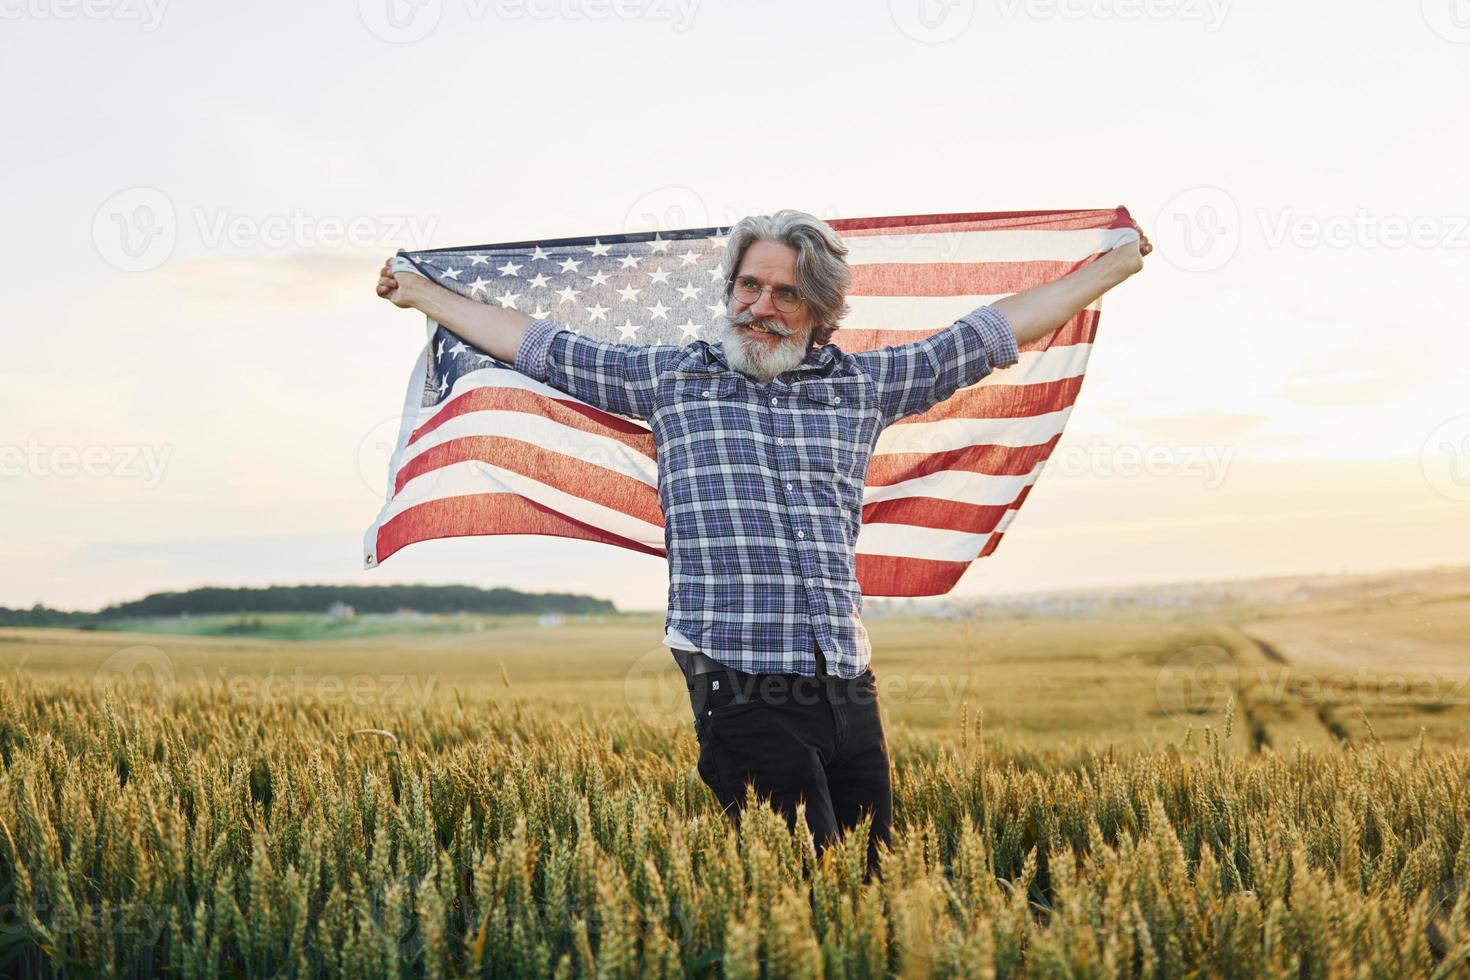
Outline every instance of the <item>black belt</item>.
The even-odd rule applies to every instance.
[[[698,651],[686,650],[675,648],[675,656],[681,660],[681,664],[685,669],[686,674],[699,675],[716,671],[725,671],[725,666],[721,663]]]
[[[724,672],[734,669],[696,650],[686,650],[678,648],[671,648],[687,676],[696,676],[716,671]],[[814,645],[813,651],[816,661],[816,677],[821,678],[831,677],[827,671],[824,657],[819,647]]]

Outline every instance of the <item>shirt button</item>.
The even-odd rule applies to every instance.
[[[778,399],[776,396],[772,396],[770,400],[771,404],[774,406],[778,404]]]
[[[778,437],[777,441],[778,445],[784,445],[785,441],[784,437]]]
[[[797,536],[800,540],[805,538],[805,532],[802,530],[797,530]]]
[[[793,485],[789,482],[785,484],[785,489],[789,491],[793,489]]]
[[[810,578],[804,579],[806,586],[812,586],[814,583],[814,579]]]
[[[711,396],[711,390],[706,390],[702,392],[702,396],[707,398]]]
[[[841,400],[840,396],[836,396],[835,395],[833,404],[840,404]]]

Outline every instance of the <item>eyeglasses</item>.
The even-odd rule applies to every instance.
[[[741,304],[752,305],[758,302],[765,289],[772,287],[764,287],[753,277],[742,275],[726,281],[733,282],[733,295]],[[780,286],[772,288],[772,301],[776,309],[784,313],[796,313],[801,307],[804,299],[790,286]]]

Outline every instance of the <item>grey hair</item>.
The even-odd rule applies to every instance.
[[[754,215],[743,218],[730,231],[721,262],[721,273],[725,280],[724,295],[727,308],[733,291],[733,279],[750,244],[757,241],[786,245],[796,251],[796,288],[806,305],[813,322],[811,341],[814,346],[826,344],[850,310],[845,298],[851,286],[851,272],[846,260],[848,249],[834,230],[825,222],[810,214],[792,209],[783,209],[772,215]]]

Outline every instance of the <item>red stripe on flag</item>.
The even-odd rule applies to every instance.
[[[856,577],[863,596],[926,596],[947,593],[969,567],[969,562],[956,562],[861,554],[856,555]]]
[[[1053,451],[1060,438],[1060,433],[1041,445],[1018,447],[990,444],[979,444],[945,452],[872,455],[864,484],[871,486],[885,486],[911,479],[919,478],[943,470],[954,470],[1001,476],[1020,476],[1028,474]]]
[[[862,513],[863,525],[883,523],[905,525],[958,531],[966,533],[988,533],[993,531],[1006,512],[1018,504],[988,505],[971,504],[931,497],[909,497],[864,505]]]
[[[980,505],[936,498],[915,497],[879,502],[865,506],[863,510],[863,524],[881,523],[906,525],[956,531],[971,534],[991,534],[1007,511],[1019,509],[1035,483],[1023,488],[1010,503],[1003,505]]]
[[[951,418],[988,419],[1005,419],[1028,418],[1062,410],[1074,403],[1082,383],[1082,377],[1078,376],[1055,381],[1024,385],[989,385],[958,391],[947,400],[895,424],[930,422]],[[936,446],[936,451],[951,448]]]
[[[470,460],[477,460],[520,474],[578,497],[659,526],[664,525],[656,489],[641,481],[586,459],[570,455],[552,446],[543,446],[508,437],[483,435],[464,437],[447,441],[416,456],[401,469],[396,479],[395,493],[400,492],[409,480],[445,466]]]
[[[833,335],[832,341],[848,354],[917,342],[953,325],[949,323],[939,324],[931,331],[892,330],[843,324]],[[1069,346],[1080,343],[1090,343],[1095,336],[1099,311],[1084,311],[1071,319],[1050,334],[1018,347],[1019,352],[1042,351],[1057,346]]]
[[[573,425],[586,431],[616,439],[654,459],[652,432],[635,423],[584,404],[546,396],[526,389],[512,387],[484,386],[470,389],[446,402],[431,418],[416,429],[408,440],[409,445],[453,419],[475,411],[517,411],[544,416],[554,421]],[[590,421],[596,425],[585,425],[582,420]]]
[[[379,564],[403,547],[419,541],[448,537],[507,534],[537,534],[581,539],[619,546],[647,554],[663,556],[665,552],[591,526],[514,494],[494,493],[467,495],[430,500],[407,509],[378,529],[376,557]]]
[[[1110,209],[1026,211],[1021,212],[944,213],[927,215],[891,216],[832,220],[827,223],[845,237],[854,236],[892,234],[935,234],[958,231],[1029,230],[1087,230],[1102,227],[1106,218],[1108,228],[1137,227],[1126,207]]]
[[[1086,264],[1088,260],[1074,262],[1033,260],[1029,261],[976,263],[872,263],[853,266],[850,296],[956,296],[976,294],[1009,294],[1057,279]]]

